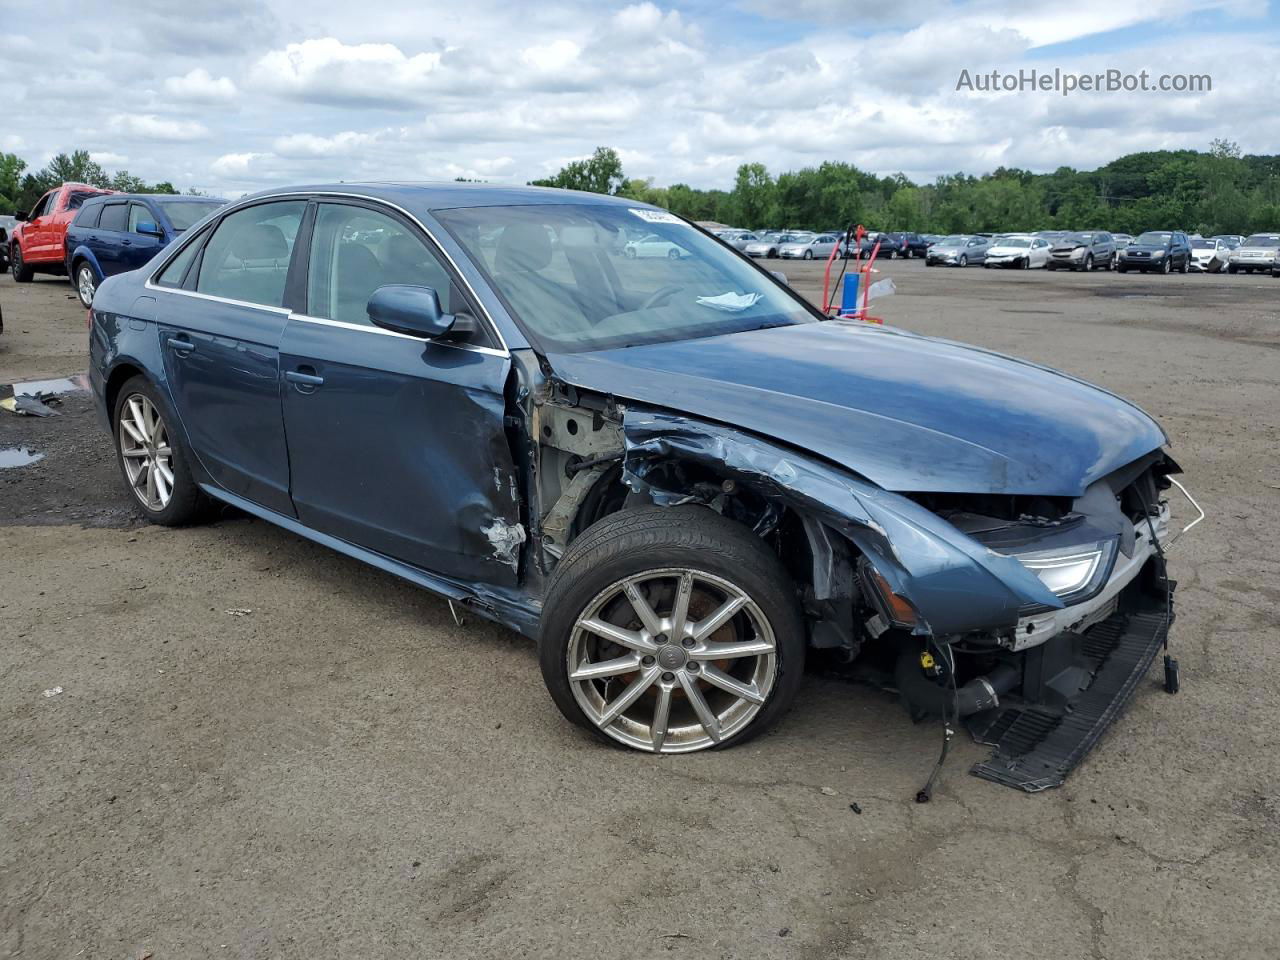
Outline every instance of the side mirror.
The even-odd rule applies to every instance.
[[[433,287],[401,284],[389,284],[376,289],[367,304],[368,315],[375,325],[396,332],[428,339],[438,338],[450,331],[454,324],[455,316],[442,312],[438,296]]]
[[[163,232],[156,222],[152,221],[139,221],[136,225],[136,232],[140,234],[159,238],[163,238]]]

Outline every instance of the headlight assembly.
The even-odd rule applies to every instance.
[[[1079,545],[1051,550],[1011,554],[1039,578],[1049,590],[1062,599],[1073,602],[1091,597],[1101,588],[1110,574],[1114,559],[1116,543],[1113,539],[1092,544]]]

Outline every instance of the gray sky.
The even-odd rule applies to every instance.
[[[982,173],[1003,164],[1049,171],[1063,165],[1089,168],[1136,149],[1206,148],[1214,136],[1237,140],[1247,152],[1280,153],[1280,122],[1275,75],[1280,35],[1268,3],[1257,0],[1073,0],[1069,3],[997,0],[723,0],[659,4],[545,0],[541,2],[350,0],[146,0],[86,7],[61,0],[5,0],[0,63],[7,80],[0,144],[38,168],[56,152],[87,148],[104,167],[229,195],[294,181],[467,177],[519,183],[546,174],[602,144],[618,148],[628,175],[728,188],[738,163],[759,159],[776,172],[832,159],[924,180],[950,172]],[[1213,90],[1205,93],[988,93],[955,90],[960,71],[1031,69],[1211,74]]]

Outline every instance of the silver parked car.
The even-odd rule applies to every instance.
[[[721,241],[739,251],[744,251],[747,245],[757,241],[761,238],[756,234],[749,231],[731,231],[721,231],[717,235]]]
[[[929,248],[926,255],[926,266],[945,265],[963,267],[972,264],[982,264],[992,244],[991,238],[981,236],[955,235],[943,239]]]
[[[1234,274],[1238,272],[1270,272],[1277,261],[1277,253],[1280,248],[1280,233],[1260,233],[1249,236],[1237,249],[1230,251],[1227,272]]]
[[[779,256],[783,258],[810,260],[816,258],[827,259],[836,247],[838,242],[836,236],[828,234],[823,234],[796,240],[783,244],[779,249]]]
[[[752,257],[778,258],[781,247],[785,244],[802,240],[809,236],[809,234],[782,233],[780,234],[769,234],[754,242],[750,242],[744,247],[743,252]]]

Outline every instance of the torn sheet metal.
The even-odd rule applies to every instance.
[[[741,480],[765,496],[817,517],[853,542],[872,561],[894,591],[911,600],[935,636],[1013,627],[1022,606],[1033,603],[1058,610],[1063,603],[1017,560],[988,550],[915,502],[875,486],[846,471],[742,432],[673,414],[630,407],[624,412],[625,478],[634,486],[644,486],[670,496],[685,496],[687,491],[665,490],[647,480],[657,467],[673,460],[699,464]]]

